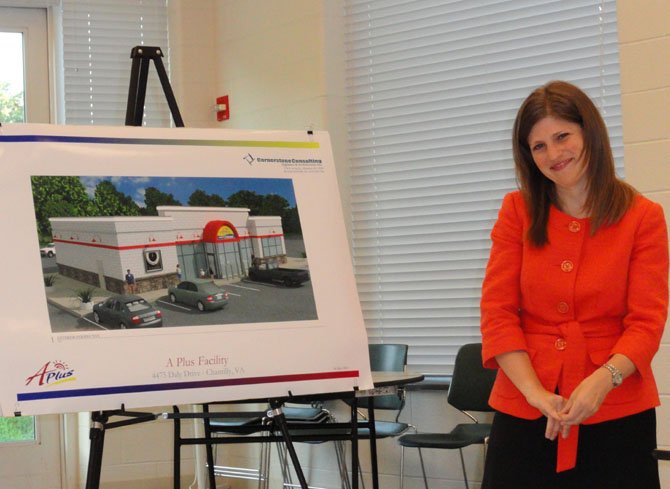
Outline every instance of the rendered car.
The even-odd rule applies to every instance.
[[[154,307],[142,297],[135,295],[115,295],[93,306],[93,314],[94,320],[98,323],[105,323],[117,326],[122,329],[130,328],[161,327],[163,323],[162,315],[160,311]]]
[[[55,256],[56,252],[55,248],[55,244],[52,242],[53,243],[48,243],[45,247],[41,248],[40,249],[40,255],[42,256],[51,257]]]
[[[309,271],[301,269],[294,269],[278,267],[273,267],[266,264],[260,264],[252,266],[248,270],[248,276],[250,280],[264,282],[280,283],[288,287],[296,287],[310,280],[310,276]]]
[[[228,293],[224,290],[216,285],[213,281],[205,279],[195,279],[181,282],[176,286],[168,288],[168,295],[172,304],[177,302],[196,307],[200,311],[221,309],[228,304]]]

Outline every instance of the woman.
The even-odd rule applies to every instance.
[[[660,403],[650,363],[660,343],[668,307],[668,244],[663,208],[640,195],[629,185],[616,178],[606,127],[592,101],[578,87],[556,80],[532,92],[519,109],[513,129],[513,153],[520,190],[506,195],[491,235],[493,244],[482,291],[481,307],[484,366],[500,369],[489,401],[495,412],[482,489],[525,488],[542,489],[659,488],[658,467],[651,454],[656,445],[655,407]]]

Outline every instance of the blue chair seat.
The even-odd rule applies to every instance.
[[[398,437],[399,436],[409,429],[409,424],[400,422],[375,421],[375,430],[376,438]],[[361,438],[370,438],[370,429],[366,427],[358,430],[358,436]]]
[[[490,431],[491,425],[483,423],[463,425],[465,424],[457,425],[450,433],[421,433],[404,435],[399,438],[398,442],[401,446],[417,448],[452,449],[461,448],[474,444],[482,444]]]

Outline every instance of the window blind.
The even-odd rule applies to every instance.
[[[553,79],[567,80],[581,87],[594,99],[607,121],[619,173],[623,168],[623,152],[615,0],[460,0],[346,0],[345,7],[349,143],[350,147],[353,250],[358,289],[370,342],[409,343],[409,368],[431,374],[450,374],[458,347],[463,344],[480,340],[479,313],[480,290],[490,248],[489,235],[504,194],[516,188],[511,149],[511,128],[519,105],[533,89]]]
[[[166,0],[63,0],[63,54],[65,109],[65,120],[67,124],[124,125],[132,60],[130,56],[131,49],[136,45],[158,46],[165,52],[162,59],[167,71],[169,67],[168,59],[167,8]],[[170,112],[154,66],[150,66],[146,95],[143,125],[165,127],[170,125]]]

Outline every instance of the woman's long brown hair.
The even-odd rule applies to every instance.
[[[524,101],[517,114],[513,130],[513,153],[517,178],[529,211],[531,224],[528,233],[529,240],[536,246],[542,246],[548,242],[547,229],[550,205],[558,205],[555,184],[541,173],[534,162],[528,142],[528,136],[534,125],[544,117],[551,116],[578,124],[582,127],[584,141],[583,156],[586,163],[587,193],[585,208],[591,219],[591,234],[595,233],[600,226],[613,224],[619,221],[631,205],[636,193],[635,189],[616,177],[613,157],[606,126],[598,110],[588,96],[578,87],[563,81],[552,81],[532,92]]]

